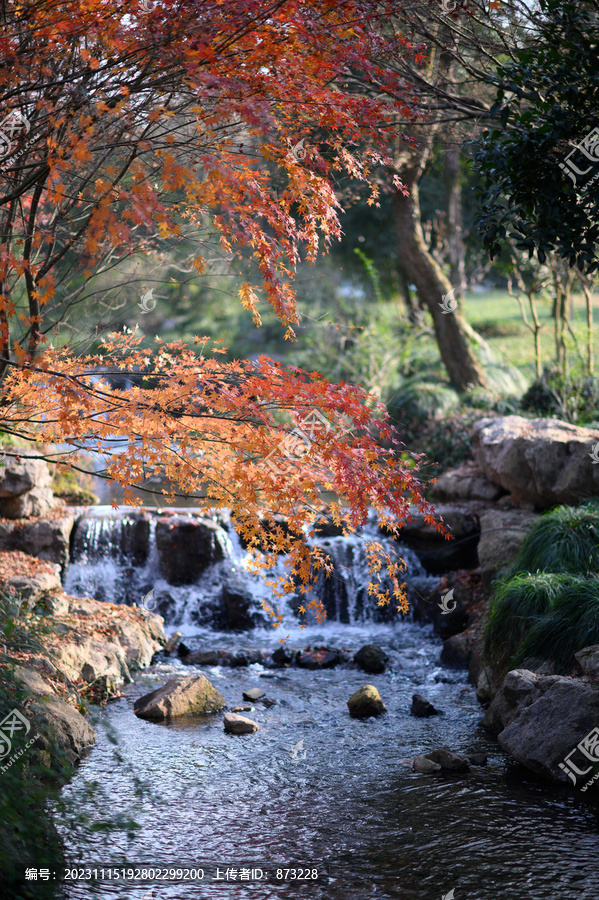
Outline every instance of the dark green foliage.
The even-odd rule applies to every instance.
[[[599,502],[590,501],[577,507],[561,506],[547,512],[534,523],[520,549],[518,556],[510,574],[543,572],[599,575]]]
[[[599,181],[593,181],[598,166],[574,148],[599,126],[599,69],[597,65],[597,45],[599,38],[595,3],[578,0],[539,0],[540,14],[529,39],[497,73],[498,88],[494,108],[497,125],[485,132],[474,155],[474,168],[481,177],[479,226],[486,247],[493,256],[499,254],[508,234],[517,239],[517,246],[543,261],[554,250],[571,264],[594,271],[599,267],[596,250],[599,239],[599,219],[598,215]],[[572,179],[561,167],[571,150],[575,150],[573,162],[583,174]]]
[[[556,417],[575,424],[584,425],[596,422],[599,418],[599,379],[591,376],[577,376],[570,373],[566,376],[554,366],[546,366],[542,376],[532,383],[521,399],[520,406],[523,411],[541,416]]]
[[[485,635],[485,654],[500,664],[515,667],[528,658],[550,660],[558,671],[564,671],[573,664],[573,655],[585,647],[599,642],[599,502],[589,501],[576,508],[561,506],[545,514],[534,523],[521,548],[516,561],[504,579],[496,586],[494,602]]]

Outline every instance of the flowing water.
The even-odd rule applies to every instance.
[[[97,821],[130,813],[140,826],[133,838],[119,832],[88,837],[86,844],[66,832],[68,858],[73,868],[162,869],[177,875],[176,869],[203,870],[204,878],[186,882],[138,880],[74,883],[65,889],[68,900],[91,897],[179,900],[234,898],[306,898],[310,900],[362,900],[396,898],[427,900],[595,900],[599,895],[599,823],[594,799],[538,781],[515,766],[479,725],[482,711],[464,673],[439,666],[440,641],[428,627],[406,621],[376,622],[353,600],[365,577],[357,544],[349,554],[346,538],[326,538],[340,566],[338,600],[328,606],[337,611],[324,626],[312,625],[301,631],[293,614],[287,615],[281,633],[262,626],[238,635],[197,624],[197,607],[210,603],[221,568],[242,564],[242,551],[230,538],[229,555],[190,587],[169,588],[172,604],[171,626],[176,623],[190,649],[274,649],[283,636],[291,648],[322,645],[353,649],[375,642],[387,650],[392,662],[385,674],[369,675],[347,667],[316,671],[293,668],[270,671],[258,664],[236,669],[221,667],[195,669],[174,658],[155,665],[125,689],[125,696],[97,714],[98,742],[64,791]],[[133,701],[174,675],[203,671],[231,707],[242,704],[242,691],[260,686],[276,704],[268,709],[258,701],[246,714],[260,725],[258,733],[242,736],[224,735],[221,715],[156,724],[134,717]],[[93,561],[92,542],[75,549],[68,586],[86,583],[122,599],[128,565],[121,538],[104,543],[103,562]],[[462,775],[418,775],[411,768],[412,757],[444,745],[460,753],[487,752],[489,764]],[[363,721],[349,718],[346,699],[364,683],[375,684],[387,706],[386,715]],[[410,716],[411,697],[422,692],[444,715],[421,720]],[[136,592],[160,581],[151,552],[134,577]],[[412,558],[408,578],[427,580]],[[102,793],[87,796],[84,785],[96,780]],[[96,524],[96,534],[117,528]]]

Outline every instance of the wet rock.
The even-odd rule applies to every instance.
[[[585,676],[593,679],[599,677],[599,645],[596,644],[582,649],[575,654],[575,658],[578,670]]]
[[[288,666],[292,664],[295,654],[296,653],[285,646],[281,646],[272,653],[272,661],[279,667]]]
[[[478,550],[483,588],[488,592],[493,581],[501,571],[513,563],[527,534],[530,527],[537,518],[539,514],[526,510],[513,509],[509,510],[491,509],[481,514],[480,519],[481,532]]]
[[[244,631],[252,629],[256,625],[253,614],[254,608],[254,599],[249,591],[241,585],[230,583],[223,586],[221,596],[221,627],[226,630],[237,631]]]
[[[483,419],[476,423],[472,431],[472,439],[475,459],[480,469],[488,479],[510,493],[512,502],[519,506],[529,505],[539,509],[547,509],[558,504],[578,504],[582,497],[599,495],[599,467],[590,464],[589,454],[594,444],[599,443],[599,430],[590,428],[583,428],[552,418],[527,419],[518,415]]]
[[[422,774],[431,774],[441,772],[443,768],[439,764],[423,756],[415,757],[413,761],[413,768],[415,772]]]
[[[85,679],[90,681],[88,688],[84,692],[85,699],[91,703],[96,705],[105,706],[108,700],[119,696],[119,693],[114,682],[109,679],[105,674],[94,679]],[[86,677],[82,670],[82,678]]]
[[[224,558],[222,541],[224,533],[221,528],[212,521],[189,516],[175,516],[158,518],[156,525],[156,543],[158,551],[161,573],[168,583],[176,586],[195,583],[199,575],[210,565]]]
[[[474,462],[469,461],[456,468],[447,471],[438,476],[437,482],[430,493],[432,497],[443,502],[470,501],[480,500],[490,502],[495,501],[506,492],[500,486],[489,481]]]
[[[468,669],[472,653],[471,641],[468,635],[463,633],[454,635],[443,642],[443,647],[440,659],[442,664],[448,668],[459,669]]]
[[[431,760],[441,766],[442,770],[450,772],[464,772],[469,771],[469,762],[468,758],[459,754],[453,752],[446,748],[441,748],[425,754],[425,758]]]
[[[378,691],[373,685],[365,685],[353,694],[348,701],[349,713],[352,718],[364,718],[381,715],[386,711],[386,707],[382,700]]]
[[[257,723],[245,717],[232,713],[226,713],[224,717],[224,729],[226,733],[237,735],[253,733],[257,731],[259,727]]]
[[[266,696],[266,692],[259,688],[254,688],[244,691],[242,695],[244,700],[254,702]]]
[[[226,702],[222,696],[203,675],[173,678],[153,692],[138,699],[134,705],[134,712],[138,717],[156,720],[161,720],[186,715],[205,715],[215,713],[225,707]]]
[[[411,714],[417,717],[423,718],[432,716],[439,715],[439,711],[427,700],[421,694],[414,694],[412,699]]]
[[[243,651],[232,656],[229,663],[231,667],[246,667],[253,664],[262,663],[263,659],[263,654],[259,651]]]
[[[300,652],[297,658],[297,664],[300,668],[311,669],[327,669],[337,666],[341,661],[338,651],[334,650],[315,649],[313,650],[307,649]]]
[[[477,767],[482,767],[487,765],[487,755],[483,752],[476,752],[469,755],[468,759],[471,765]]]
[[[484,727],[496,734],[500,732],[519,716],[522,710],[540,696],[543,690],[548,688],[551,682],[543,684],[540,677],[531,671],[520,669],[509,671],[500,688],[496,693],[487,711],[483,720]]]
[[[231,712],[236,713],[247,711],[251,711],[252,707],[250,706],[234,706],[236,707],[232,707]]]
[[[165,653],[169,654],[176,651],[182,636],[182,633],[177,631],[172,634],[168,640],[164,648]]]
[[[536,774],[552,780],[582,787],[593,772],[593,762],[576,747],[589,733],[595,730],[599,719],[599,686],[556,675],[550,676],[536,676],[537,680],[532,694],[527,694],[511,721],[498,736],[499,744],[519,762]],[[571,779],[559,766],[564,764],[567,756],[581,774],[574,774]]]
[[[267,708],[271,708],[277,704],[277,701],[266,697],[262,698],[260,702]]]
[[[22,495],[36,488],[46,488],[50,486],[51,480],[49,469],[45,460],[31,456],[27,450],[19,450],[19,457],[8,456],[0,467],[0,499],[4,499]],[[11,454],[17,450],[10,449]]]
[[[210,666],[228,666],[232,658],[232,654],[230,651],[218,650],[201,651],[189,651],[183,658],[183,662],[187,665]]]
[[[423,514],[415,507],[409,509],[415,520],[403,526],[400,535],[401,542],[412,548],[427,570],[433,574],[442,574],[453,570],[474,568],[478,565],[477,548],[480,531],[478,516],[465,503],[458,506],[437,505],[436,510],[455,539],[448,541],[431,525],[426,522]]]
[[[354,655],[353,659],[357,666],[368,674],[379,674],[384,672],[389,659],[388,655],[378,646],[373,644],[364,646]]]

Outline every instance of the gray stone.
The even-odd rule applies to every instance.
[[[201,573],[210,565],[224,558],[223,545],[226,535],[220,527],[212,521],[190,516],[175,515],[158,518],[156,525],[156,541],[161,572],[168,583],[175,586],[180,585],[193,584]]]
[[[431,492],[432,497],[443,502],[468,501],[478,500],[492,502],[498,499],[505,492],[500,486],[488,480],[474,462],[469,461],[456,468],[447,471],[438,476],[437,482]]]
[[[550,780],[573,784],[565,773],[559,767],[582,739],[599,724],[599,687],[559,676],[539,676],[538,689],[530,703],[519,708],[518,712],[498,737],[499,744],[529,770]],[[577,785],[582,786],[594,769],[592,763],[578,751],[572,759],[581,772],[587,769],[587,778],[581,774]]]
[[[455,772],[465,772],[469,770],[469,763],[468,758],[459,754],[453,752],[446,748],[441,748],[425,754],[425,758],[431,760],[441,766],[444,771]]]
[[[354,656],[353,659],[357,666],[368,674],[379,674],[385,671],[389,658],[388,656],[378,645],[364,645]]]
[[[349,713],[352,718],[364,718],[381,715],[386,711],[386,707],[382,700],[378,691],[373,685],[365,685],[353,694],[348,701]]]
[[[591,678],[599,678],[599,645],[592,645],[581,650],[575,653],[575,658],[578,668],[584,676]]]
[[[258,730],[259,726],[253,721],[245,717],[230,712],[225,714],[224,719],[224,729],[226,733],[237,735],[254,733]]]
[[[182,633],[176,630],[169,638],[164,648],[166,653],[170,653],[175,652],[180,641],[182,636]]]
[[[243,692],[243,699],[247,701],[256,701],[266,696],[266,692],[258,688],[253,688]]]
[[[482,767],[487,765],[487,755],[483,752],[477,752],[469,755],[468,758],[470,764],[476,767]]]
[[[151,693],[140,698],[134,703],[134,712],[138,717],[156,720],[161,720],[186,715],[205,715],[215,713],[225,707],[226,701],[203,675],[174,678]]]
[[[427,700],[419,694],[414,694],[412,699],[411,714],[417,717],[422,718],[439,715],[439,711]]]
[[[31,693],[38,696],[51,695],[55,694],[54,690],[41,676],[36,670],[20,666],[16,666],[13,671],[13,678]]]
[[[506,510],[492,509],[480,514],[480,526],[481,530],[478,551],[483,587],[488,592],[495,577],[504,569],[513,563],[531,526],[538,519],[538,514],[527,510]]]
[[[599,466],[593,464],[590,455],[593,447],[599,440],[599,430],[583,428],[550,418],[527,419],[517,416],[484,419],[476,423],[472,431],[472,439],[475,459],[480,469],[488,479],[510,493],[513,503],[522,506],[531,505],[538,509],[546,509],[559,504],[578,504],[582,497],[599,495]]]
[[[498,734],[518,716],[522,710],[538,696],[542,690],[541,677],[525,669],[519,669],[508,672],[500,688],[496,693],[485,715],[483,723],[486,728],[494,733]]]
[[[50,488],[39,488],[35,487],[30,491],[16,496],[0,498],[0,516],[9,519],[18,520],[46,515],[58,507],[62,506],[61,502],[56,500]]]
[[[37,558],[58,565],[64,577],[68,565],[70,541],[74,520],[71,515],[55,515],[50,518],[23,522],[16,522],[0,521],[0,550],[19,550]]]
[[[47,488],[51,482],[50,473],[46,461],[38,457],[30,456],[31,451],[10,448],[6,451],[12,453],[19,452],[19,457],[7,456],[0,468],[0,498],[8,498],[22,495],[36,488]]]
[[[69,761],[73,763],[80,759],[84,752],[95,743],[96,733],[86,719],[71,705],[55,696],[46,696],[31,703],[28,711],[32,721],[32,728],[29,736],[33,738],[33,732],[41,731],[41,737],[34,743],[35,752],[51,753],[53,741],[59,750]]]
[[[467,634],[463,633],[454,635],[443,642],[443,646],[440,659],[441,663],[448,668],[459,669],[467,669],[469,665],[472,654],[472,649],[471,640]]]
[[[431,774],[441,772],[442,768],[438,763],[434,762],[426,757],[422,756],[418,757],[415,757],[413,761],[413,768],[415,772],[422,774]]]
[[[410,507],[410,513],[414,520],[406,523],[402,528],[399,539],[414,551],[428,571],[434,574],[443,574],[449,571],[464,568],[475,568],[478,563],[476,551],[480,530],[478,518],[466,502],[459,505],[436,505],[435,509],[438,516],[442,517],[446,527],[456,540],[448,540],[426,521],[424,514],[419,511],[417,507]]]

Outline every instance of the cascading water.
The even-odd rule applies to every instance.
[[[168,517],[158,513],[97,507],[83,516],[76,525],[65,589],[71,594],[119,603],[138,604],[152,590],[155,611],[162,615],[168,627],[203,626],[237,631],[268,623],[260,601],[273,599],[262,579],[246,570],[248,555],[226,515],[221,512],[203,518],[187,510],[171,511]],[[367,621],[383,621],[393,614],[393,609],[380,610],[369,597],[367,589],[369,578],[365,549],[368,541],[377,539],[393,554],[399,554],[406,564],[404,576],[409,590],[429,590],[437,579],[427,575],[415,553],[380,534],[373,521],[358,535],[313,538],[312,543],[322,548],[333,561],[334,572],[330,577],[320,576],[313,593],[306,596],[288,595],[282,609],[285,624],[297,624],[296,608],[315,596],[323,602],[328,620],[352,625]],[[285,562],[282,557],[274,570],[282,575]]]

